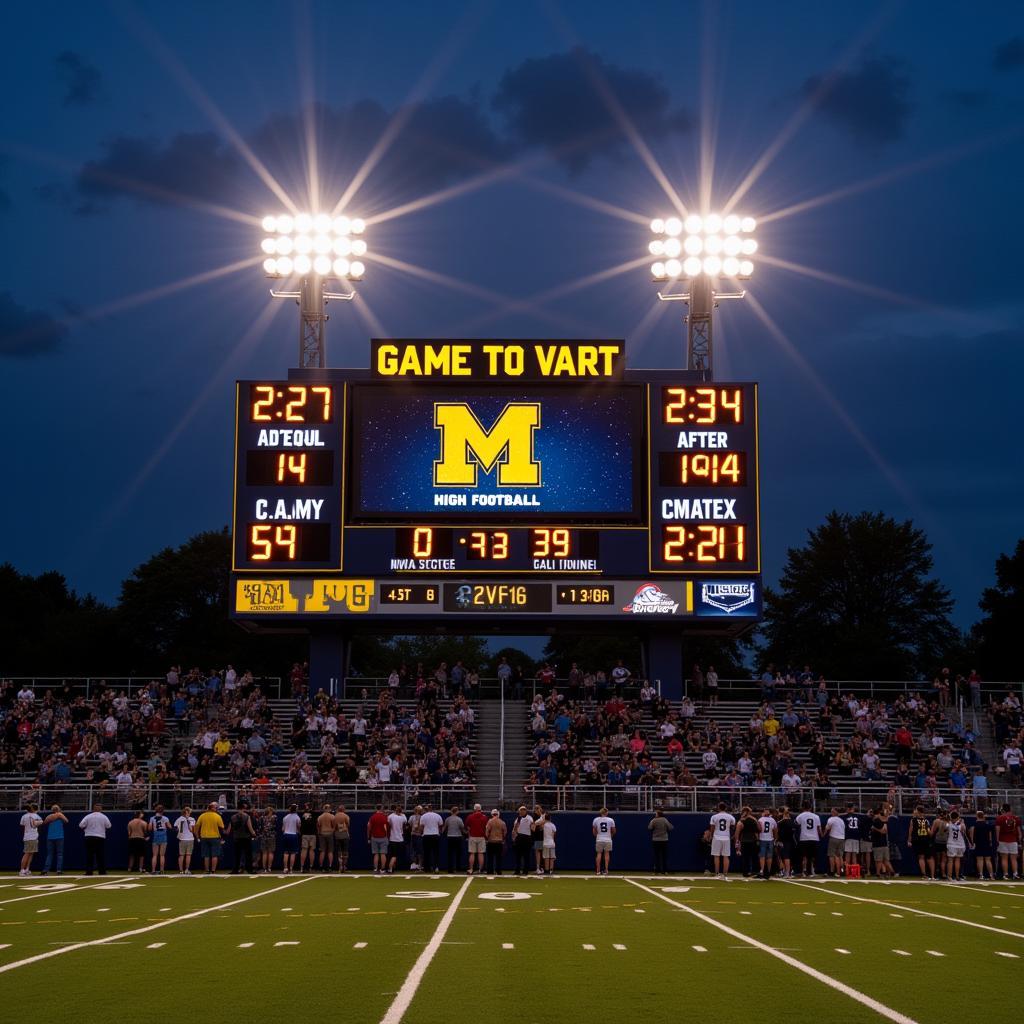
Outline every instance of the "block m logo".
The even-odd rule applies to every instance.
[[[503,409],[489,429],[484,427],[467,403],[434,403],[434,425],[441,433],[441,457],[434,462],[434,486],[477,486],[479,468],[489,474],[497,464],[497,484],[504,487],[521,486],[539,486],[541,482],[541,463],[534,458],[534,435],[541,422],[540,403],[509,403]]]

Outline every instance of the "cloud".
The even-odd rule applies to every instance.
[[[687,131],[693,126],[686,111],[671,109],[671,96],[659,79],[644,71],[621,68],[584,49],[579,47],[568,53],[526,60],[503,75],[491,105],[504,116],[513,141],[524,147],[541,147],[553,154],[574,174],[582,170],[596,155],[617,156],[623,149],[628,139],[602,91],[607,89],[626,117],[646,140]]]
[[[30,310],[18,304],[8,292],[1,292],[0,297],[0,358],[6,357],[23,359],[36,357],[58,350],[68,334],[66,326],[47,313],[37,310]]]
[[[1000,71],[1015,70],[1024,67],[1024,37],[1015,36],[996,47],[993,56],[992,65],[995,70]]]
[[[903,138],[911,106],[909,99],[910,83],[905,63],[893,57],[865,58],[856,71],[814,76],[805,80],[802,90],[804,95],[815,100],[817,112],[851,137],[854,142],[866,148],[875,149]]]
[[[96,102],[102,95],[102,73],[80,54],[74,51],[66,50],[59,54],[55,59],[57,74],[65,89],[63,100],[64,106],[87,106]]]

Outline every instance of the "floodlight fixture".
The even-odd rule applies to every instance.
[[[663,301],[684,301],[690,309],[686,318],[688,331],[687,366],[709,380],[713,377],[712,351],[712,314],[720,299],[736,299],[744,297],[746,291],[722,291],[717,287],[720,280],[739,282],[749,279],[755,270],[752,258],[759,246],[753,235],[758,224],[753,216],[708,212],[703,214],[691,213],[682,218],[675,216],[653,218],[649,225],[653,238],[648,244],[648,253],[655,259],[650,268],[653,281],[671,286],[680,281],[687,291],[658,291],[658,298]]]
[[[324,328],[327,317],[325,306],[329,300],[353,300],[355,291],[339,292],[324,290],[330,280],[351,283],[363,280],[366,268],[362,259],[367,253],[367,242],[362,236],[366,230],[366,221],[359,217],[336,216],[323,212],[301,212],[296,214],[265,215],[260,222],[264,234],[259,247],[265,258],[262,265],[265,275],[273,280],[292,282],[291,290],[271,290],[272,297],[295,299],[300,308],[299,365],[304,368],[322,368],[326,366]]]

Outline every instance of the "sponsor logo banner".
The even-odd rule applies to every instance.
[[[644,583],[637,588],[631,601],[621,609],[625,612],[629,612],[635,615],[673,615],[678,611],[679,605],[678,601],[665,591],[656,583]]]
[[[728,581],[726,582],[700,582],[697,615],[710,616],[728,616],[757,617],[760,612],[760,604],[757,581]]]
[[[236,612],[267,614],[281,614],[298,611],[298,598],[292,594],[290,585],[292,581],[285,579],[275,580],[237,580],[235,600]]]

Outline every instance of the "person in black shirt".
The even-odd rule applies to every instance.
[[[892,877],[896,874],[890,859],[888,827],[889,816],[886,807],[882,805],[875,809],[871,822],[870,836],[875,871],[880,878]]]
[[[737,841],[737,852],[740,854],[744,879],[759,875],[758,851],[759,833],[758,823],[749,806],[744,806],[736,829]]]
[[[792,860],[795,849],[796,833],[796,825],[791,815],[790,807],[786,806],[781,809],[781,815],[778,819],[778,837],[777,852],[780,862],[780,877],[792,877]]]
[[[230,832],[234,850],[234,861],[233,874],[238,874],[244,860],[246,873],[252,874],[253,870],[252,847],[252,839],[256,835],[248,809],[250,805],[243,800],[230,820]]]

